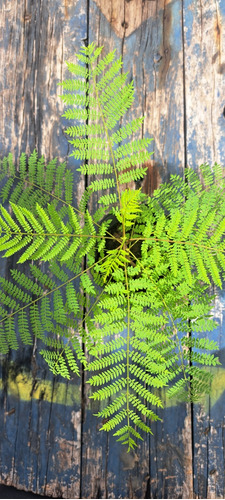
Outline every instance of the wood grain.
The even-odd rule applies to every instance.
[[[184,25],[184,47],[185,79],[186,113],[186,139],[187,165],[196,170],[203,162],[224,164],[225,158],[224,129],[225,125],[224,111],[225,79],[225,61],[224,57],[225,37],[224,29],[225,13],[225,6],[223,2],[191,2],[185,0],[183,13]],[[224,351],[224,293],[219,293],[215,306],[215,318],[219,323],[218,329],[210,333],[210,338],[216,340],[220,347],[219,353],[223,368],[216,373],[211,393],[207,401],[202,405],[196,405],[193,410],[193,462],[195,475],[194,480],[194,494],[200,498],[224,498],[224,411],[225,405],[223,389],[220,393],[219,388],[224,385],[223,371],[225,366]],[[218,391],[216,396],[216,386]]]
[[[101,12],[105,17],[107,21],[113,29],[118,37],[121,38],[128,37],[144,23],[149,17],[154,16],[155,8],[157,1],[155,0],[126,0],[121,2],[120,0],[110,0],[106,2],[103,0],[95,0],[96,5],[98,6]]]
[[[225,38],[225,30],[224,26],[225,10],[224,2],[192,2],[184,0],[184,19],[185,88],[186,98],[186,134],[187,162],[190,167],[197,169],[200,164],[204,162],[212,163],[216,162],[224,165],[225,159],[224,131],[225,123],[224,113],[225,77],[225,58],[224,54]]]

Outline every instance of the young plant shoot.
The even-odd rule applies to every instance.
[[[172,174],[169,183],[163,184],[150,196],[126,186],[144,178],[150,156],[149,147],[151,139],[140,137],[144,117],[127,122],[123,118],[132,105],[134,97],[134,84],[127,82],[127,74],[122,72],[122,59],[116,59],[114,51],[101,58],[102,47],[97,48],[92,44],[79,50],[76,63],[67,63],[72,78],[59,83],[65,91],[61,98],[67,107],[63,116],[71,122],[66,130],[79,171],[89,182],[78,207],[73,205],[73,173],[55,159],[47,163],[33,151],[28,160],[23,153],[16,168],[11,154],[1,162],[1,179],[6,181],[1,191],[2,203],[0,210],[0,249],[4,259],[17,254],[17,268],[10,271],[10,279],[0,278],[0,352],[6,355],[10,349],[21,348],[22,343],[32,346],[36,336],[43,357],[52,372],[63,377],[79,376],[81,370],[88,371],[87,382],[91,386],[90,397],[100,402],[98,416],[103,421],[101,430],[110,431],[129,449],[134,448],[145,433],[151,433],[151,421],[158,420],[157,407],[163,407],[159,390],[167,385],[167,395],[195,403],[203,393],[209,393],[212,376],[210,367],[219,364],[218,358],[212,352],[218,348],[216,343],[205,335],[217,326],[210,313],[214,298],[209,291],[212,283],[221,289],[225,271],[225,208],[224,199],[225,185],[223,168],[216,164],[213,168],[205,164],[200,167],[200,176],[190,169],[185,170],[185,179]],[[26,262],[28,267],[26,273],[21,265]]]

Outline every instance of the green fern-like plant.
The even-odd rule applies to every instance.
[[[42,344],[40,352],[54,374],[69,378],[72,373],[79,375],[80,367],[87,371],[91,392],[90,397],[102,403],[97,416],[103,419],[102,430],[111,431],[129,449],[134,448],[144,432],[151,433],[150,422],[159,419],[155,408],[163,406],[160,396],[160,389],[168,385],[168,395],[194,402],[205,392],[209,392],[212,375],[209,367],[219,364],[218,358],[212,352],[219,346],[200,334],[216,327],[210,313],[214,297],[209,293],[212,282],[221,289],[225,271],[225,206],[223,202],[225,188],[224,171],[219,165],[201,165],[200,176],[187,168],[184,179],[178,176],[171,176],[170,183],[161,185],[150,198],[139,190],[131,190],[126,184],[143,179],[147,169],[145,165],[151,155],[148,149],[152,139],[138,138],[144,118],[138,118],[121,126],[121,121],[132,104],[134,96],[133,82],[127,84],[127,74],[122,73],[122,59],[115,59],[115,50],[101,59],[102,47],[97,48],[92,44],[79,50],[76,63],[66,63],[73,77],[60,83],[65,92],[61,97],[67,108],[63,116],[74,123],[66,128],[74,158],[80,162],[79,171],[90,179],[78,208],[73,205],[73,174],[65,165],[52,160],[48,164],[34,152],[28,160],[23,153],[16,168],[11,154],[1,162],[1,181],[6,180],[1,192],[2,202],[0,209],[0,249],[6,258],[18,253],[18,268],[11,271],[11,280],[0,278],[0,350],[4,355],[11,349],[18,349],[21,343],[31,345],[35,336]],[[33,260],[26,275],[20,268],[20,264]],[[98,207],[95,213],[90,212],[89,203],[91,196]]]

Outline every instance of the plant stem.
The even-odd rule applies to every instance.
[[[127,342],[126,361],[126,365],[127,369],[126,378],[127,382],[126,387],[126,404],[127,420],[128,430],[129,428],[130,423],[129,412],[129,383],[130,379],[129,374],[129,367],[130,347],[130,296],[128,279],[127,268],[127,264],[125,264],[125,277],[127,301]],[[128,432],[128,439],[129,441],[130,434],[129,429]]]
[[[121,210],[121,198],[119,186],[118,176],[116,167],[116,163],[113,151],[112,145],[105,120],[100,101],[98,90],[95,77],[93,75],[93,82],[97,100],[100,111],[100,113],[105,131],[109,147],[113,164],[115,178],[116,180],[117,191],[119,200],[120,208]],[[91,68],[92,71],[92,66],[90,62]]]

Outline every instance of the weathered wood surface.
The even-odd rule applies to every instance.
[[[75,170],[75,165],[69,157],[68,143],[63,134],[62,105],[56,95],[59,91],[56,86],[65,73],[65,60],[72,60],[83,39],[105,45],[105,50],[116,47],[118,56],[122,53],[125,71],[130,72],[136,87],[135,116],[145,114],[143,133],[154,138],[154,154],[144,186],[146,192],[151,193],[160,182],[168,179],[171,173],[182,173],[186,164],[196,169],[202,161],[225,163],[224,129],[225,125],[225,55],[225,2],[217,0],[97,0],[51,0],[47,2],[27,0],[0,0],[2,33],[1,60],[1,118],[0,137],[1,157],[11,150],[16,158],[21,151],[29,153],[35,148],[48,158],[57,156],[61,159],[67,158],[70,166]],[[221,367],[217,369],[211,395],[203,405],[192,408],[181,404],[174,406],[164,396],[166,408],[163,413],[163,422],[153,425],[154,434],[133,453],[127,454],[112,437],[99,432],[100,423],[92,415],[96,410],[87,398],[87,389],[76,379],[69,382],[52,377],[37,353],[37,346],[19,353],[14,353],[1,363],[0,454],[0,482],[54,497],[75,498],[224,498],[225,436],[224,408],[225,368],[224,297],[221,293],[215,305],[215,315],[219,321],[218,331],[213,334],[220,344]],[[83,182],[77,174],[75,198],[79,197]],[[0,271],[7,277],[12,260]]]

